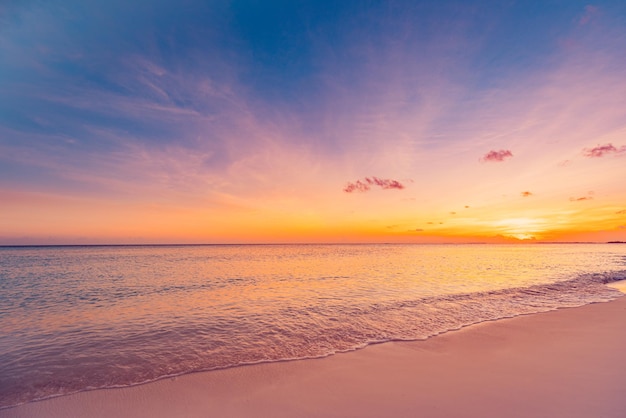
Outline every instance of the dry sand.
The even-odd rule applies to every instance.
[[[626,371],[622,362],[626,355],[626,297],[615,301],[479,324],[423,341],[379,344],[356,352],[336,355],[323,359],[266,364],[193,374],[130,388],[91,391],[28,404],[0,411],[0,417],[316,417],[562,417],[626,417]]]

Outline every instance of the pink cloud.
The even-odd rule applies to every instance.
[[[520,194],[524,197],[528,197],[534,195],[529,191],[525,191]]]
[[[612,143],[603,145],[599,145],[593,148],[585,148],[583,151],[583,155],[590,158],[595,158],[602,157],[608,154],[619,154],[626,153],[626,146],[622,146],[619,148],[615,147]]]
[[[348,183],[346,187],[342,190],[347,193],[351,193],[356,191],[361,192],[369,191],[370,190],[370,186],[368,184],[364,183],[359,180],[358,180],[354,183]]]
[[[583,14],[579,20],[579,25],[585,25],[591,21],[598,13],[599,12],[599,8],[595,6],[591,5],[587,5]]]
[[[512,151],[508,150],[498,150],[500,151],[491,150],[481,158],[482,163],[483,162],[501,162],[505,160],[507,158],[513,157]]]
[[[349,182],[343,190],[347,193],[358,192],[365,192],[370,190],[374,185],[383,189],[404,189],[405,187],[403,184],[396,180],[390,179],[381,179],[377,177],[367,177],[362,180],[358,180],[355,182]]]

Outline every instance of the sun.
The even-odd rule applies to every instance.
[[[512,234],[508,236],[521,240],[531,240],[536,239],[536,236],[532,234]]]
[[[545,221],[541,219],[533,218],[509,218],[499,220],[493,223],[493,226],[497,228],[502,235],[522,240],[530,240],[540,238],[542,232],[544,231]]]

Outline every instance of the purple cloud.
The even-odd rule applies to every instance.
[[[513,157],[512,151],[508,150],[498,150],[500,151],[491,150],[480,159],[480,161],[485,162],[501,162],[505,160],[507,158]]]
[[[622,146],[619,148],[615,147],[612,143],[603,145],[599,145],[593,148],[585,148],[583,151],[583,155],[590,158],[598,158],[608,154],[619,154],[626,153],[626,146]]]
[[[381,179],[377,177],[367,177],[362,180],[358,180],[355,182],[349,182],[343,190],[343,191],[347,193],[358,192],[365,192],[370,190],[374,185],[383,189],[404,189],[405,187],[403,184],[396,180],[390,179]]]

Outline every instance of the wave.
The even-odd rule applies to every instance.
[[[340,306],[326,307],[319,305],[306,306],[296,311],[291,308],[272,320],[265,318],[251,319],[249,327],[236,332],[225,328],[219,338],[197,324],[177,327],[172,337],[185,341],[182,349],[174,353],[171,346],[164,345],[155,348],[172,329],[159,329],[140,335],[126,335],[120,330],[119,339],[127,344],[138,343],[137,347],[123,347],[127,352],[154,349],[154,355],[150,354],[136,370],[127,370],[135,364],[115,364],[117,353],[112,349],[108,360],[111,370],[103,370],[107,363],[93,365],[93,370],[80,376],[60,377],[58,381],[48,382],[41,387],[17,387],[10,389],[6,382],[2,384],[3,399],[0,410],[24,403],[96,389],[129,387],[192,373],[258,364],[327,357],[331,355],[358,350],[370,345],[394,341],[412,341],[421,340],[483,322],[612,300],[623,295],[620,291],[605,285],[626,279],[626,270],[611,272],[582,274],[574,278],[544,284],[479,292],[459,293],[392,302],[353,306],[347,301]],[[209,351],[205,348],[206,334],[220,348]],[[91,341],[91,346],[106,347],[102,341]],[[107,376],[107,380],[98,380],[100,376]]]

